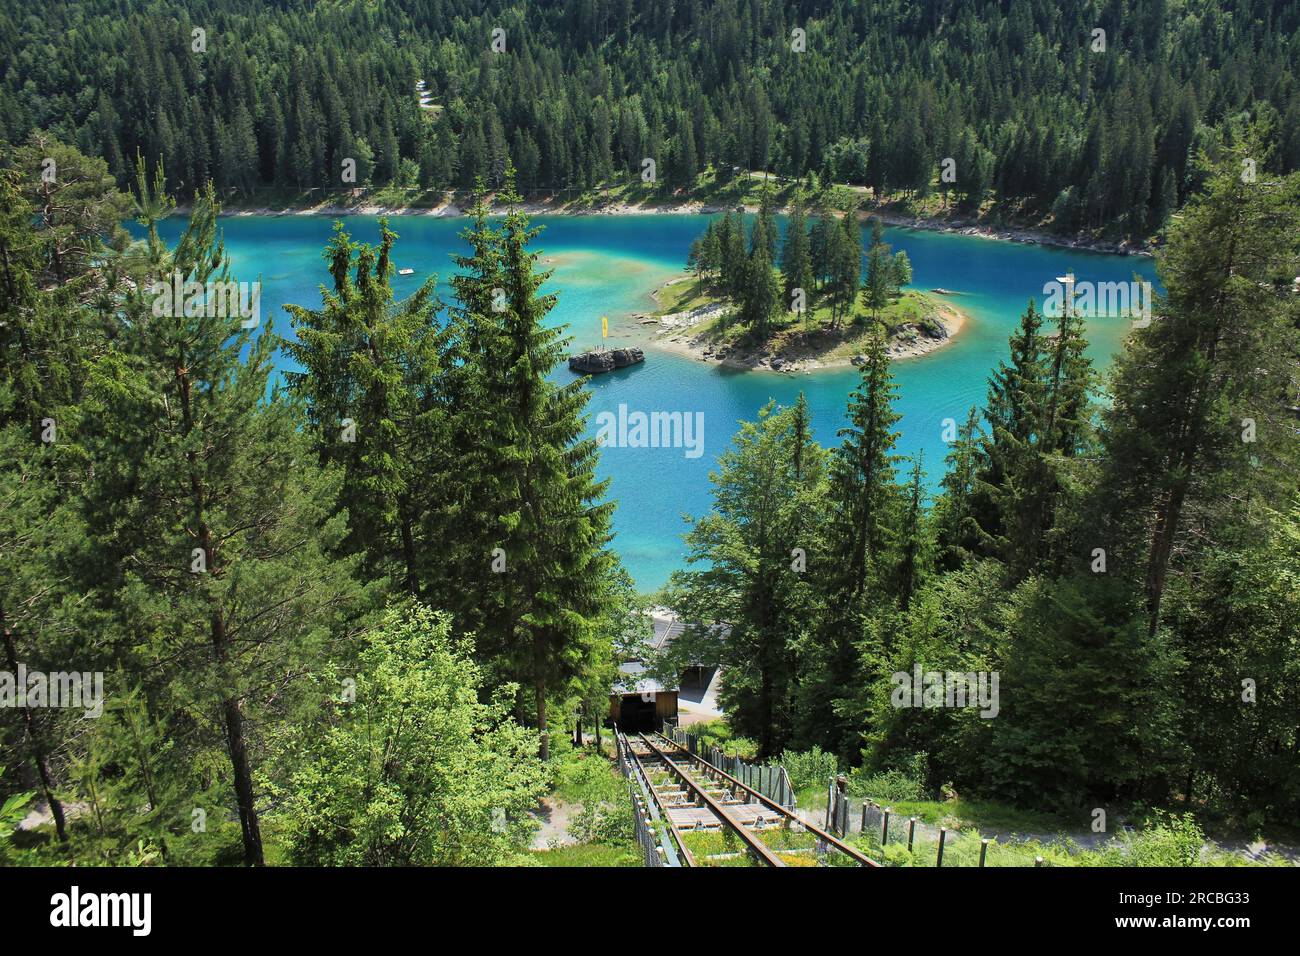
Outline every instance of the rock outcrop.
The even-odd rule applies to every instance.
[[[621,348],[612,350],[598,349],[569,357],[569,367],[571,371],[581,374],[599,374],[640,363],[644,361],[643,349],[638,348]]]

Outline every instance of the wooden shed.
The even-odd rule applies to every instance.
[[[647,732],[661,729],[665,720],[676,722],[678,715],[678,690],[668,688],[658,681],[645,676],[643,666],[635,662],[620,666],[621,679],[611,688],[608,720],[626,732]]]

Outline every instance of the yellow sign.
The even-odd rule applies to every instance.
[[[601,317],[602,329],[602,337],[608,337],[608,319],[605,315]]]

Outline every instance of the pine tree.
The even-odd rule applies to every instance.
[[[1119,555],[1119,565],[1143,580],[1148,632],[1154,633],[1160,622],[1162,601],[1171,574],[1180,571],[1175,553],[1189,534],[1200,540],[1216,526],[1250,522],[1246,500],[1277,501],[1286,479],[1282,458],[1268,449],[1283,446],[1288,427],[1278,396],[1294,394],[1295,303],[1289,288],[1297,253],[1300,178],[1245,177],[1242,164],[1268,155],[1252,132],[1207,173],[1206,193],[1191,199],[1171,228],[1156,267],[1166,291],[1149,326],[1135,331],[1111,376],[1112,405],[1103,416],[1103,446],[1109,461],[1097,497],[1105,520],[1098,544]]]
[[[903,522],[899,535],[901,552],[898,561],[896,591],[900,611],[904,614],[908,612],[912,597],[926,577],[927,533],[924,506],[925,496],[923,486],[922,454],[918,453],[915,459],[910,480],[905,490],[906,500]]]
[[[740,320],[761,342],[766,340],[770,319],[780,306],[780,286],[769,255],[769,245],[759,234],[759,229],[756,224],[753,248],[746,262],[746,279],[741,297]]]
[[[267,399],[274,335],[251,336],[240,315],[221,315],[188,291],[176,302],[170,293],[174,277],[199,283],[230,279],[224,248],[217,236],[217,205],[211,187],[201,195],[175,251],[152,262],[116,351],[101,358],[93,372],[85,432],[95,467],[83,507],[93,546],[103,560],[95,586],[111,603],[118,633],[114,651],[126,672],[145,675],[154,708],[191,714],[185,757],[222,742],[228,759],[246,863],[259,866],[264,859],[255,775],[259,752],[256,727],[273,709],[289,706],[295,680],[318,643],[328,638],[341,616],[360,607],[350,565],[327,556],[344,535],[343,516],[333,515],[337,478],[315,467],[291,403]],[[153,250],[157,223],[146,220]]]
[[[944,492],[936,505],[934,516],[939,563],[944,570],[954,570],[963,565],[976,550],[980,541],[979,529],[972,516],[972,497],[975,491],[980,446],[977,435],[979,412],[977,407],[972,406],[966,420],[959,428],[951,448],[946,457],[946,471],[941,483]]]
[[[464,409],[466,423],[490,436],[495,491],[489,499],[467,501],[466,507],[494,517],[477,559],[486,568],[497,558],[505,564],[489,592],[479,652],[502,659],[507,673],[531,691],[543,759],[549,757],[547,699],[583,670],[598,641],[597,624],[609,602],[612,558],[606,547],[613,504],[601,501],[607,484],[595,477],[597,445],[583,436],[583,410],[589,397],[581,378],[561,387],[548,379],[551,372],[563,360],[567,341],[562,330],[546,327],[544,319],[556,297],[537,292],[550,273],[534,271],[538,254],[527,247],[538,233],[518,206],[521,200],[509,185],[502,199],[512,205],[500,229],[468,263],[472,277],[463,285],[471,299],[462,303],[472,322],[492,323],[494,334],[483,343],[480,360],[501,371],[500,380],[470,397],[485,404]],[[483,315],[477,312],[485,282],[500,281],[502,311]]]
[[[796,289],[802,289],[809,306],[815,289],[811,263],[804,199],[801,192],[796,192],[786,226],[785,242],[782,249],[781,264],[784,296],[787,302],[792,302]]]
[[[880,311],[888,305],[891,292],[894,287],[893,263],[889,257],[890,247],[883,242],[883,228],[879,220],[873,218],[871,239],[867,254],[867,273],[862,288],[862,303],[878,320]]]
[[[984,553],[994,555],[1008,565],[1014,565],[1013,577],[1027,572],[1029,556],[1036,554],[1041,543],[1035,535],[1041,530],[1036,518],[1020,508],[1041,492],[1036,443],[1040,434],[1044,409],[1045,364],[1042,316],[1031,299],[1016,332],[1010,338],[1010,360],[1001,362],[990,379],[984,415],[990,430],[981,442],[980,463],[971,509],[981,532]]]
[[[850,397],[848,409],[849,426],[840,430],[841,444],[831,451],[822,559],[815,570],[822,587],[813,643],[815,649],[804,692],[804,735],[811,741],[847,758],[856,753],[860,731],[853,714],[858,713],[857,692],[861,677],[858,644],[863,639],[874,597],[890,592],[889,579],[896,566],[888,554],[888,532],[897,510],[894,445],[899,434],[892,429],[900,417],[892,405],[895,388],[883,342],[877,335],[869,345],[859,384]]]
[[[433,316],[439,305],[435,297],[436,277],[429,277],[411,297],[395,305],[391,285],[393,244],[397,237],[381,219],[379,247],[354,243],[339,222],[325,254],[333,284],[319,310],[288,306],[298,340],[284,342],[285,349],[303,370],[285,373],[290,389],[304,401],[320,463],[339,466],[345,475],[341,503],[346,508],[351,529],[349,548],[366,556],[366,568],[373,577],[391,575],[411,595],[423,594],[428,572],[422,565],[431,556],[428,544],[419,539],[419,518],[428,508],[426,497],[435,476],[449,467],[438,450],[445,423],[432,389],[438,374],[441,334]]]

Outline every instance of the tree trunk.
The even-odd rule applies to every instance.
[[[539,756],[542,761],[549,760],[549,736],[547,726],[546,703],[546,686],[544,678],[539,677],[535,681],[534,685],[537,722],[540,735]]]
[[[225,698],[222,703],[229,752],[234,775],[234,781],[244,846],[245,864],[251,866],[261,866],[265,864],[259,822],[256,810],[251,771],[248,759],[239,701],[234,698]]]
[[[549,759],[549,736],[546,703],[546,692],[547,688],[546,671],[545,638],[541,633],[533,632],[533,684],[537,725],[540,733],[539,756],[544,761]]]
[[[35,717],[30,707],[24,705],[23,710],[24,728],[31,748],[32,760],[39,778],[43,794],[55,823],[57,838],[62,843],[68,843],[64,810],[61,803],[55,795],[46,753]],[[2,632],[8,667],[17,680],[18,663],[15,644],[2,606],[0,606],[0,634]]]
[[[406,575],[406,586],[409,593],[413,596],[418,596],[417,585],[416,554],[409,503],[404,494],[400,502],[400,531]]]
[[[251,774],[238,696],[230,695],[222,698],[221,707],[226,731],[228,752],[231,762],[244,846],[245,864],[252,866],[265,865]],[[206,493],[198,469],[196,453],[192,450],[188,454],[192,497],[199,542],[206,558],[208,573],[217,573],[212,531],[206,520]],[[226,664],[228,641],[222,610],[213,609],[210,622],[210,630],[214,657],[220,665]],[[182,408],[186,435],[192,431],[191,385],[186,369],[178,364],[177,370],[182,398]]]
[[[1148,611],[1148,636],[1154,636],[1158,626],[1163,593],[1174,539],[1177,529],[1186,492],[1186,480],[1171,489],[1164,507],[1158,510],[1155,524],[1146,580],[1146,592]]]

